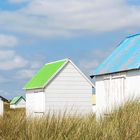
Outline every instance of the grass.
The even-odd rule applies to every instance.
[[[139,140],[140,138],[140,102],[136,101],[134,102],[129,102],[124,105],[124,106],[113,112],[111,114],[97,122],[94,115],[90,115],[84,118],[80,117],[66,117],[64,114],[63,117],[48,116],[43,118],[37,119],[32,119],[26,120],[25,115],[25,111],[23,110],[11,110],[7,108],[3,118],[0,118],[0,140]]]

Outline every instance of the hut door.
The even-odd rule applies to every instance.
[[[115,77],[117,78],[112,78],[111,82],[112,80],[111,84],[112,82],[112,85],[111,90],[113,94],[112,97],[112,105],[115,106],[120,106],[123,102],[125,99],[124,95],[125,97],[125,78],[123,77]]]
[[[34,93],[34,114],[37,116],[42,116],[44,114],[45,110],[45,94],[42,92],[37,92],[39,93]]]
[[[105,79],[104,79],[105,95],[105,107],[108,113],[109,112],[113,109],[112,108],[119,106],[124,102],[125,96],[125,78],[122,76],[113,76],[109,75],[111,76],[109,77]]]
[[[110,78],[106,78],[105,80],[104,78],[104,83],[105,93],[104,98],[105,96],[104,100],[105,98],[105,108],[107,112],[111,109],[110,108],[111,104],[110,106],[111,101],[110,103],[111,98],[110,94],[111,96],[111,79]]]

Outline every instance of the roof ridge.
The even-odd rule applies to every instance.
[[[66,59],[62,59],[50,62],[45,64],[46,65],[55,63],[63,61],[66,61],[67,60],[68,62],[69,58],[64,58]]]
[[[140,33],[136,33],[138,34],[133,34],[126,37],[127,38],[131,38],[137,36],[139,36],[140,34]]]
[[[16,104],[20,99],[24,99],[25,100],[23,96],[16,96],[11,100],[10,104]]]

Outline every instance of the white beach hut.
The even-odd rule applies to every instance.
[[[0,116],[3,116],[4,110],[4,103],[2,99],[0,97]]]
[[[96,85],[96,110],[97,116],[99,116],[105,113],[111,112],[114,108],[118,107],[124,103],[128,100],[135,99],[139,99],[140,95],[140,35],[138,34],[136,35],[130,36],[126,38],[104,62],[95,70],[91,77],[95,77]]]
[[[40,116],[41,114],[41,116],[48,113],[64,113],[65,111],[70,114],[78,114],[83,115],[87,114],[92,113],[92,93],[94,86],[92,83],[70,59],[64,59],[66,60],[61,60],[54,62],[49,63],[43,66],[39,72],[26,84],[24,88],[26,91],[26,109],[27,115]]]
[[[11,109],[24,108],[26,107],[26,101],[24,97],[22,96],[18,96],[14,97],[10,103],[10,107]]]

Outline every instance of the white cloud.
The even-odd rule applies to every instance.
[[[35,70],[41,67],[43,65],[42,62],[32,62],[30,66],[32,70],[33,69]]]
[[[27,2],[30,0],[7,0],[11,3],[17,4]]]
[[[28,63],[29,62],[20,56],[16,55],[11,59],[6,60],[8,59],[5,60],[1,60],[0,63],[0,70],[11,70],[25,67]]]
[[[22,57],[18,55],[14,49],[12,48],[17,45],[19,41],[18,40],[15,36],[7,35],[0,34],[0,49],[1,47],[0,52],[0,70],[11,70],[19,68],[21,68],[25,67],[28,63],[28,61]],[[6,50],[5,48],[6,46]]]
[[[8,35],[0,34],[0,48],[3,47],[15,47],[18,43],[18,41],[16,37]]]
[[[80,67],[82,67],[80,68],[84,70],[84,72],[89,74],[90,73],[94,71],[99,65],[100,64],[109,56],[112,51],[113,48],[110,49],[110,48],[103,50],[105,49],[98,48],[96,49],[92,50],[94,51],[88,52],[88,53],[84,55],[86,56],[82,58],[84,59],[80,59],[79,64]]]
[[[36,17],[37,16],[32,16],[28,15],[23,12],[19,11],[20,12],[0,12],[0,25],[2,25],[4,30],[9,31],[16,32],[21,33],[19,32],[25,33],[29,35],[34,35],[44,37],[50,37],[67,36],[71,36],[72,33],[66,30],[63,30],[59,28],[49,27],[48,26],[48,19],[44,18]],[[12,25],[12,29],[11,27]]]
[[[6,83],[10,81],[10,80],[0,75],[0,83]]]
[[[122,29],[134,29],[140,26],[139,21],[140,23],[140,10],[139,6],[134,6],[127,4],[125,0],[107,0],[109,1],[101,0],[58,0],[30,0],[29,4],[21,9],[13,12],[0,12],[0,24],[3,29],[8,31],[21,32],[32,35],[44,36],[51,37],[62,36],[67,37],[75,35],[79,35],[84,34],[88,32],[107,32]]]
[[[35,35],[47,37],[71,37],[71,36],[84,34],[88,32],[92,33],[101,32],[108,32],[121,29],[135,29],[140,26],[139,24],[140,20],[140,10],[139,6],[129,5],[126,0],[107,0],[109,1],[101,0],[45,0],[28,0],[27,6],[23,7],[19,10],[12,12],[5,11],[0,13],[0,24],[3,29],[8,31],[21,32],[32,35]],[[16,2],[27,1],[25,0],[10,0]]]
[[[140,25],[136,23],[136,21],[140,21],[140,10],[137,8],[131,7],[127,5],[124,1],[125,0],[116,0],[118,1],[110,0],[106,1],[102,0],[86,0],[88,1],[82,0],[73,0],[69,1],[65,0],[58,1],[54,0],[47,0],[49,1],[43,0],[35,0],[30,4],[26,10],[33,15],[46,16],[48,19],[48,25],[55,28],[59,28],[67,30],[86,30],[102,32],[106,31],[110,31],[122,28],[129,27],[133,27],[137,25],[139,26]]]
[[[32,77],[35,73],[35,70],[29,69],[25,69],[18,71],[16,75],[18,76],[17,79],[28,79]]]
[[[16,74],[16,78],[19,79],[30,79],[37,71],[37,70],[41,68],[42,63],[40,62],[34,62],[29,65],[31,66],[25,69],[19,70]]]
[[[15,51],[11,50],[5,50],[7,51],[1,50],[0,51],[0,61],[1,61],[13,58],[15,54]]]
[[[26,79],[31,77],[34,73],[42,64],[41,62],[36,62],[30,61],[26,59],[18,54],[17,53],[15,49],[16,48],[11,48],[9,47],[5,49],[1,48],[0,49],[0,71],[6,71],[4,70],[8,71],[15,70],[17,71],[17,73],[16,77],[22,79]],[[2,83],[7,82],[6,78],[2,76],[0,76],[0,82]],[[4,40],[6,41],[2,41],[5,42],[5,46],[6,46],[6,42],[8,42],[9,38],[9,36],[3,35],[5,39]],[[15,42],[19,42],[19,41],[16,37],[12,36],[10,36],[10,38],[13,38],[17,41]],[[14,46],[14,43],[13,44]],[[16,43],[15,44],[16,46]]]

